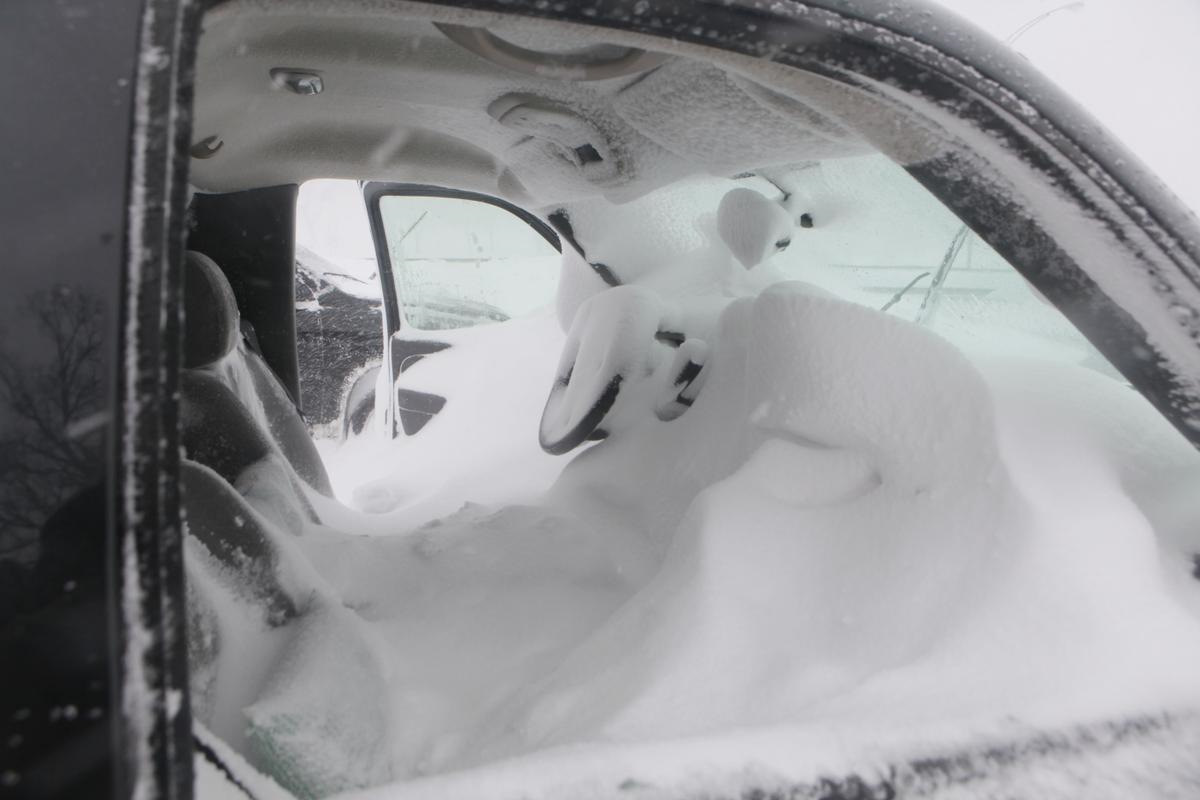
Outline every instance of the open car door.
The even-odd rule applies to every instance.
[[[482,194],[417,184],[369,182],[363,186],[384,299],[385,344],[381,370],[373,376],[374,392],[352,389],[346,412],[347,428],[360,428],[372,403],[386,437],[415,436],[442,410],[448,399],[440,393],[406,386],[404,374],[422,359],[481,334],[474,329],[527,313],[553,301],[562,246],[558,235],[545,221],[505,200]]]

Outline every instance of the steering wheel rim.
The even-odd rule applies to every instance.
[[[601,424],[617,400],[623,380],[623,375],[614,375],[593,403],[589,405],[587,412],[563,434],[556,436],[548,432],[544,426],[539,426],[539,443],[543,450],[552,455],[562,455],[574,449],[590,439],[595,439]],[[569,384],[569,377],[567,382],[557,381],[547,401],[547,410],[557,401],[556,393],[560,396],[565,392]]]
[[[647,373],[651,350],[658,345],[654,339],[662,318],[662,307],[656,295],[639,287],[622,286],[604,291],[588,300],[577,312],[560,359],[558,369],[539,424],[539,444],[545,452],[556,455],[568,452],[596,435],[616,403],[629,378]]]

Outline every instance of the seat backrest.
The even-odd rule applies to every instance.
[[[284,457],[299,478],[321,494],[332,498],[332,489],[326,469],[304,423],[290,397],[262,358],[248,349],[241,339],[240,317],[233,291],[217,264],[201,253],[189,250],[185,259],[184,288],[184,368],[182,381],[185,449],[191,458],[210,467],[232,483],[240,470],[276,451]]]
[[[326,497],[333,497],[330,479],[306,425],[291,398],[263,358],[257,353],[247,348],[239,352],[250,373],[257,396],[263,406],[269,429],[284,456],[305,482]]]

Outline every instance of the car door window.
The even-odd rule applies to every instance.
[[[119,561],[116,531],[122,489],[137,491],[113,468],[126,418],[117,413],[118,320],[123,318],[125,220],[130,163],[138,21],[143,9],[130,4],[116,4],[83,24],[72,13],[37,1],[5,3],[0,12],[0,63],[4,72],[23,76],[7,88],[0,147],[7,154],[0,184],[0,267],[6,289],[0,299],[0,798],[107,797],[116,789],[122,741],[119,687],[138,654],[120,651]]]
[[[443,330],[501,321],[526,315],[553,302],[561,256],[557,248],[526,221],[499,206],[478,200],[455,197],[395,194],[379,197],[379,214],[386,240],[394,289],[407,325],[420,330]]]

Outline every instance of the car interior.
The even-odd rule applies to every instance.
[[[790,702],[752,694],[788,657],[720,615],[727,637],[705,650],[678,635],[637,625],[688,619],[737,578],[710,576],[710,561],[743,564],[741,551],[711,531],[699,510],[750,483],[764,507],[848,508],[906,472],[918,505],[926,492],[970,499],[978,486],[1026,486],[954,454],[1009,452],[970,405],[998,385],[999,366],[977,381],[972,363],[1036,355],[1072,371],[1071,402],[1101,393],[1125,410],[1111,437],[1131,465],[1118,481],[1156,533],[1171,604],[1197,614],[1195,505],[1184,488],[1200,474],[1195,450],[1131,388],[1122,363],[1078,333],[1085,295],[1046,297],[1014,265],[1013,253],[965,222],[905,167],[934,162],[966,134],[885,86],[778,64],[766,45],[758,57],[656,35],[414,2],[225,0],[205,11],[195,70],[187,250],[183,263],[182,502],[186,523],[190,703],[206,752],[259,796],[317,797],[380,785],[433,791],[489,765],[583,746],[670,739],[786,722]],[[897,665],[930,646],[959,578],[899,544],[841,552],[831,539],[798,562],[829,556],[832,568],[796,567],[797,583],[828,589],[838,624],[816,614],[795,636],[813,638],[876,708],[905,689],[869,681],[871,664]],[[893,521],[931,534],[948,564],[1020,558],[1002,547],[960,550],[957,534],[1021,514],[991,498],[944,522],[923,510]],[[355,227],[370,266],[347,278],[349,260],[301,245],[307,226],[351,229],[324,206],[303,214],[306,188],[330,180],[357,203]],[[490,281],[470,245],[506,269],[478,294],[417,302],[419,269],[442,269],[449,288]],[[954,735],[904,737],[908,722],[843,735],[893,754],[914,740],[939,752]],[[713,674],[744,677],[743,693],[714,691],[708,718],[701,698],[669,686],[715,686],[682,670],[711,658]],[[832,668],[786,698],[807,710],[844,688]],[[309,311],[353,283],[344,330]],[[1138,707],[1149,713],[1191,693],[1163,666],[1162,691]],[[1068,707],[1045,724],[1110,718],[1124,707]],[[893,570],[928,573],[909,599]],[[870,566],[837,586],[831,571],[851,563]],[[754,543],[754,517],[725,526]],[[693,525],[705,558],[683,559]],[[544,580],[564,589],[505,599]],[[763,540],[760,552],[790,559],[792,551]],[[839,625],[864,634],[849,645],[831,631]],[[465,230],[495,216],[500,234]],[[629,712],[611,720],[585,700]],[[787,397],[804,398],[803,414],[783,409]],[[813,725],[854,719],[844,708]],[[783,366],[812,364],[793,381]],[[488,607],[512,612],[493,626]],[[800,462],[778,448],[812,451]]]

